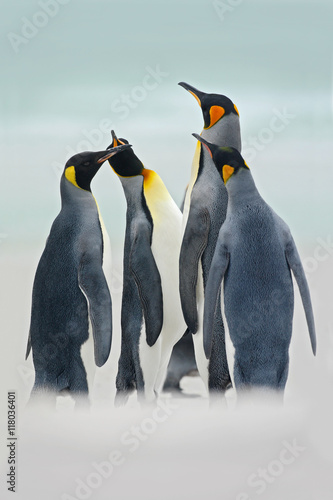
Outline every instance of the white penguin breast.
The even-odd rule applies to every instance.
[[[195,353],[195,357],[199,373],[205,385],[207,392],[209,391],[208,385],[209,381],[209,375],[208,371],[209,367],[209,362],[205,356],[203,340],[203,324],[204,302],[204,293],[203,278],[202,265],[199,261],[198,270],[198,276],[196,292],[197,300],[198,324],[197,332],[193,336],[193,340]]]
[[[166,336],[171,342],[175,342],[182,336],[186,329],[181,307],[179,291],[179,258],[181,243],[181,235],[182,215],[179,209],[173,201],[160,204],[158,212],[154,206],[152,242],[151,249],[160,274],[162,286],[163,300],[163,320],[162,337]],[[168,340],[164,338],[163,343]]]
[[[222,281],[221,290],[221,310],[222,316],[225,332],[225,344],[227,360],[228,367],[230,375],[233,388],[235,388],[234,379],[234,368],[235,352],[235,348],[233,344],[231,339],[227,321],[224,311],[224,284]]]

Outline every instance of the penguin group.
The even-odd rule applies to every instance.
[[[115,406],[123,406],[135,389],[139,402],[153,404],[164,387],[178,387],[182,377],[197,368],[209,395],[223,397],[228,388],[233,387],[238,395],[253,389],[266,389],[282,394],[287,381],[294,306],[292,272],[298,285],[306,317],[312,349],[316,354],[316,333],[309,289],[298,251],[287,225],[260,196],[247,163],[241,155],[241,139],[239,113],[235,104],[225,95],[205,93],[182,81],[180,86],[192,94],[201,108],[204,124],[200,135],[193,134],[197,142],[182,210],[175,203],[159,175],[144,166],[127,140],[111,132],[112,142],[104,151],[79,153],[68,160],[60,181],[61,211],[54,221],[37,269],[33,285],[31,319],[26,358],[32,350],[35,377],[31,397],[69,393],[79,406],[89,404],[91,369],[85,361],[85,350],[100,368],[107,362],[111,349],[112,331],[121,333],[121,348],[116,379]],[[112,300],[110,292],[110,241],[96,200],[91,191],[91,181],[106,160],[121,182],[127,205],[123,261],[123,286],[120,325],[112,325]]]

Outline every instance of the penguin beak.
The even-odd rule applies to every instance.
[[[203,145],[209,153],[211,157],[212,158],[213,158],[213,154],[215,150],[215,149],[219,148],[217,146],[211,143],[210,143],[204,139],[199,135],[195,133],[192,134],[192,135],[203,144]]]
[[[108,150],[109,151],[104,151],[100,153],[98,153],[99,156],[99,154],[103,155],[97,160],[97,163],[102,163],[118,153],[131,147],[133,146],[129,144],[124,144],[119,146],[118,146]]]
[[[112,143],[106,148],[108,149],[115,148],[119,145],[124,145],[125,143],[118,139],[114,131],[115,130],[111,130]]]
[[[114,131],[115,130],[111,130],[111,134],[113,147],[116,147],[118,144],[118,139]]]
[[[194,87],[184,82],[179,82],[178,84],[193,95],[197,101],[200,107],[202,106],[201,103],[202,98],[205,94]]]
[[[111,130],[111,136],[112,140],[111,144],[106,148],[109,149],[114,148],[118,146],[118,139],[114,131],[115,130]]]

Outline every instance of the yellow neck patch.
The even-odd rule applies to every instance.
[[[216,106],[212,106],[209,111],[210,117],[210,125],[205,129],[209,129],[221,119],[225,113],[225,109],[223,107],[214,105]]]
[[[202,143],[199,141],[197,141],[195,152],[192,163],[191,172],[191,176],[189,186],[190,193],[191,192],[198,175],[199,166]]]
[[[144,178],[143,184],[145,190],[151,188],[155,178],[156,178],[157,174],[153,171],[145,168],[142,170],[142,174]]]
[[[224,165],[222,169],[222,173],[224,182],[226,185],[226,183],[231,176],[234,172],[234,168],[229,165]]]
[[[149,209],[154,219],[158,218],[161,208],[165,201],[173,200],[163,182],[157,173],[151,170],[144,168],[142,172],[143,178],[143,185],[144,195]]]
[[[83,189],[77,184],[76,180],[75,167],[73,166],[69,166],[71,167],[67,167],[65,171],[65,175],[66,179],[70,182],[75,186],[80,189]]]
[[[101,215],[100,211],[99,206],[96,199],[94,195],[92,195],[96,204],[97,209],[100,222],[101,222],[101,226],[105,226],[104,225]]]

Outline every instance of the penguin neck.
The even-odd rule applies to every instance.
[[[147,204],[153,206],[164,202],[168,202],[173,201],[167,189],[159,175],[155,171],[144,168],[142,172],[143,178],[143,189]]]
[[[189,186],[190,190],[191,191],[198,174],[200,158],[201,150],[201,144],[198,140],[196,146],[196,147],[194,155],[192,162],[191,171],[191,177]]]
[[[197,179],[201,169],[209,170],[212,175],[216,174],[216,168],[209,154],[198,140],[196,147],[195,153],[192,164],[191,175],[190,181],[187,192],[190,194]],[[189,203],[189,198],[188,201]]]
[[[222,147],[233,147],[241,153],[241,143],[240,124],[238,115],[231,113],[218,121],[215,125],[208,129],[203,129],[201,133],[201,137],[210,142]],[[191,175],[191,180],[189,186],[191,192],[198,175],[200,158],[202,147],[198,140],[195,153],[192,164]]]
[[[261,198],[261,197],[257,189],[250,170],[244,169],[242,168],[235,174],[230,177],[226,184],[226,188],[228,192],[228,203],[232,209],[234,207],[236,208],[248,204]]]
[[[137,208],[142,206],[143,179],[143,175],[137,175],[130,177],[123,177],[119,176],[120,181],[121,181],[126,199],[128,209]]]
[[[238,115],[231,113],[221,118],[215,125],[208,129],[203,129],[201,136],[208,141],[221,147],[233,147],[241,153],[241,143],[240,124]]]
[[[62,206],[63,207],[67,205],[78,205],[83,203],[87,204],[91,204],[92,206],[96,206],[96,202],[91,192],[80,188],[75,186],[66,178],[64,173],[61,178],[60,187]]]

